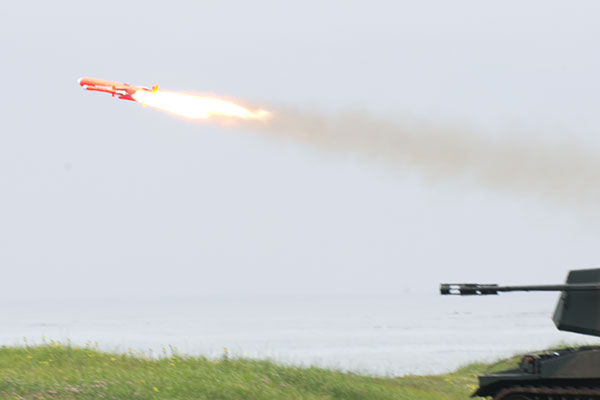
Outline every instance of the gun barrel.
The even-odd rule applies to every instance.
[[[600,283],[563,284],[553,285],[539,285],[517,286],[500,286],[495,284],[458,283],[460,284],[441,284],[440,289],[440,293],[443,295],[496,295],[500,292],[528,291],[600,291]]]

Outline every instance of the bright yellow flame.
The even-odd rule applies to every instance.
[[[194,119],[206,119],[212,117],[230,117],[244,119],[251,119],[264,120],[271,114],[267,111],[263,110],[257,110],[253,111],[246,108],[233,102],[212,97],[198,96],[189,94],[166,91],[160,91],[152,92],[144,90],[138,90],[131,96],[139,103],[181,116]]]

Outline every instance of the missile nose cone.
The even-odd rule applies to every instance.
[[[83,77],[82,77],[77,80],[77,81],[80,86],[85,89],[87,89],[88,86],[84,80],[87,78]]]

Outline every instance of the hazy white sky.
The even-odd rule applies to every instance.
[[[251,131],[186,121],[128,102],[82,91],[75,80],[87,76],[161,88],[222,94],[264,105],[285,105],[327,110],[362,110],[385,118],[409,112],[439,123],[458,121],[483,134],[514,139],[515,135],[590,147],[599,146],[600,3],[593,1],[416,1],[396,2],[302,1],[98,2],[12,2],[0,11],[2,94],[0,98],[0,260],[4,296],[91,296],[136,294],[389,293],[410,289],[435,291],[440,281],[561,282],[570,267],[599,267],[600,228],[592,210],[583,213],[516,193],[497,192],[455,181],[426,182],[418,171],[389,171],[375,163],[323,153],[291,141],[273,141]]]

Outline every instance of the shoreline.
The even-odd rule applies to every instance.
[[[147,399],[326,399],[337,398],[370,399],[465,399],[476,389],[478,375],[508,368],[516,364],[516,357],[491,363],[470,363],[450,373],[433,375],[409,375],[397,377],[376,377],[315,367],[298,367],[281,365],[274,362],[231,357],[226,350],[220,359],[184,356],[165,350],[162,356],[150,358],[134,353],[124,354],[105,352],[89,347],[80,347],[51,342],[43,345],[0,347],[0,398],[39,399],[130,399],[134,398]]]

